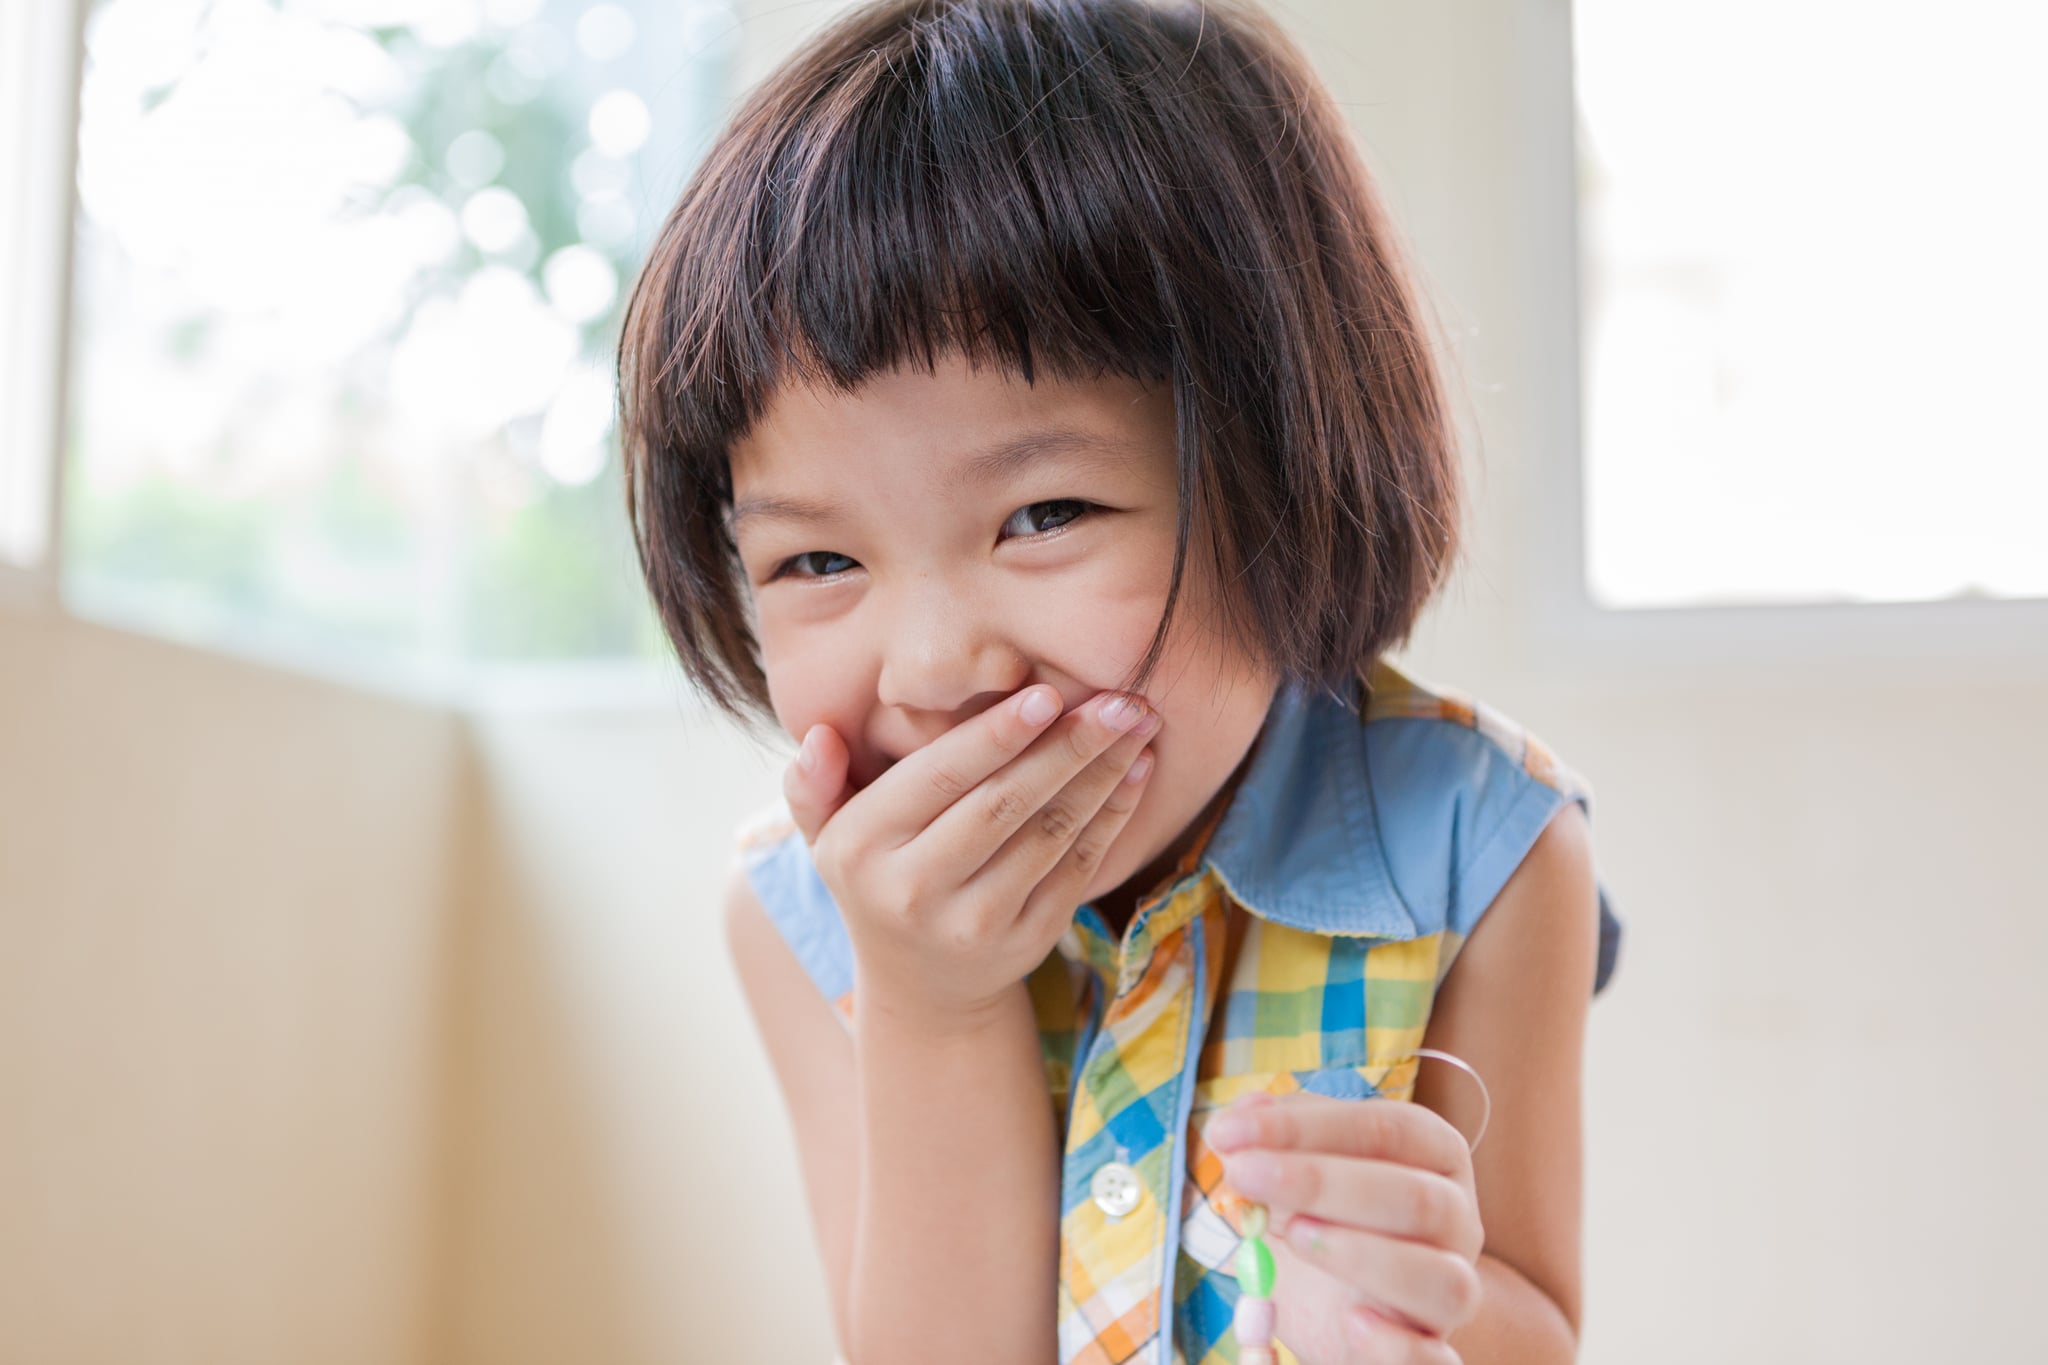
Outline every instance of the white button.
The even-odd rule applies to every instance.
[[[1110,1162],[1099,1168],[1094,1174],[1091,1185],[1091,1194],[1094,1201],[1103,1211],[1113,1217],[1122,1217],[1135,1209],[1143,1197],[1143,1184],[1134,1168],[1122,1162]]]

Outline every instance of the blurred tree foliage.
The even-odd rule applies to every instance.
[[[422,636],[452,630],[454,649],[478,663],[604,658],[668,659],[669,651],[639,580],[623,506],[616,432],[607,435],[603,468],[587,482],[568,485],[535,467],[529,444],[519,497],[486,499],[479,479],[462,482],[452,528],[429,529],[368,455],[393,349],[429,302],[452,299],[484,265],[515,268],[543,290],[542,266],[557,249],[579,243],[602,251],[623,283],[635,270],[638,240],[590,241],[580,232],[572,165],[587,148],[590,92],[568,79],[505,78],[521,59],[518,31],[487,29],[454,46],[428,46],[408,27],[367,30],[406,77],[394,103],[374,110],[399,119],[415,149],[399,176],[348,210],[365,220],[430,194],[457,217],[476,184],[459,182],[444,153],[461,136],[481,130],[505,151],[491,182],[514,194],[524,208],[532,239],[515,252],[485,253],[468,236],[443,261],[414,275],[405,308],[379,341],[348,362],[336,391],[298,400],[330,404],[338,451],[310,478],[245,496],[161,470],[113,486],[95,486],[79,454],[93,437],[92,402],[73,404],[65,515],[67,593],[82,604],[119,601],[182,634],[223,628],[321,639],[326,646],[400,654],[451,644]],[[217,320],[201,314],[182,319],[160,334],[162,363],[201,382]],[[608,313],[579,324],[580,358],[607,371],[625,290],[622,284]],[[422,611],[421,592],[446,593],[439,610]]]

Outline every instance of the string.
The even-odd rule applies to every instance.
[[[1468,1150],[1475,1153],[1480,1142],[1483,1138],[1490,1122],[1491,1106],[1490,1093],[1482,1077],[1470,1064],[1451,1054],[1434,1049],[1422,1048],[1413,1053],[1416,1058],[1431,1057],[1451,1064],[1468,1074],[1479,1086],[1483,1103],[1482,1118],[1476,1135],[1468,1141]]]

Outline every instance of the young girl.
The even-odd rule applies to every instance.
[[[619,352],[629,508],[648,585],[690,678],[733,717],[802,739],[777,807],[743,823],[725,910],[730,947],[793,1121],[840,1350],[850,1363],[1238,1361],[1238,1245],[1261,1210],[1273,1256],[1273,1353],[1307,1363],[1570,1361],[1580,1328],[1580,1067],[1588,1002],[1611,968],[1616,937],[1590,859],[1586,786],[1506,718],[1386,663],[1455,557],[1459,469],[1435,360],[1383,211],[1330,99],[1297,49],[1255,8],[1196,0],[882,0],[844,15],[751,93],[686,187],[635,287]]]

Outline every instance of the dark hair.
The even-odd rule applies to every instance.
[[[631,292],[618,349],[626,501],[642,569],[664,628],[692,682],[741,723],[773,717],[728,514],[732,495],[727,455],[783,381],[853,390],[869,377],[952,350],[1023,377],[1114,374],[1173,386],[1179,513],[1167,609],[1129,687],[1140,692],[1159,660],[1198,526],[1224,593],[1225,628],[1283,676],[1325,685],[1365,678],[1380,652],[1404,640],[1458,548],[1459,463],[1439,375],[1389,220],[1338,109],[1300,51],[1265,12],[1235,0],[876,0],[826,26],[747,96],[684,188]]]

